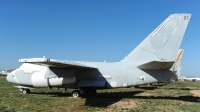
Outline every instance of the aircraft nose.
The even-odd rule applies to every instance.
[[[18,83],[17,82],[14,78],[14,76],[12,72],[8,74],[6,78],[8,82],[14,83]]]

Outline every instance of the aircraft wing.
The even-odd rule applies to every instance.
[[[137,67],[141,69],[155,70],[162,69],[168,69],[172,67],[174,63],[174,61],[164,62],[156,61],[152,61],[138,66]]]
[[[70,68],[94,68],[96,67],[89,66],[85,64],[83,63],[85,62],[80,63],[80,62],[69,61],[65,60],[66,61],[61,60],[57,60],[44,58],[31,58],[29,59],[19,59],[19,62],[24,63],[29,63],[39,65],[46,66],[55,67]]]

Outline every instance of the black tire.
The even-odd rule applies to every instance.
[[[29,92],[30,94],[30,90],[28,89],[26,89],[28,94]]]
[[[29,89],[23,89],[22,92],[23,94],[27,94],[31,92],[30,91]]]
[[[80,92],[78,90],[74,90],[72,93],[72,97],[76,98],[80,97]]]

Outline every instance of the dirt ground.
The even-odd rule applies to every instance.
[[[122,101],[118,101],[120,102],[117,102],[109,106],[110,107],[105,110],[106,111],[112,111],[112,109],[116,109],[114,110],[118,109],[119,109],[119,110],[123,108],[124,109],[133,109],[138,107],[137,103],[134,101],[126,101],[128,102]],[[151,94],[149,93],[144,93],[146,92],[135,95],[136,96],[151,96]]]
[[[118,102],[117,102],[111,105],[110,107],[114,107],[123,108],[132,109],[133,108],[137,108],[137,106],[135,102],[133,101],[126,102],[120,101]]]
[[[200,97],[200,90],[192,90],[189,92],[193,94],[193,96],[195,96]]]
[[[118,102],[117,102],[111,105],[106,109],[103,111],[101,112],[109,112],[118,110],[119,111],[126,111],[121,109],[133,109],[138,107],[134,101],[124,102],[125,101],[120,101]]]

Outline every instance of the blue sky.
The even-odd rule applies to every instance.
[[[200,45],[200,0],[142,0],[70,0],[61,0],[59,1],[53,0],[0,0],[0,69],[6,69],[17,68],[21,65],[18,61],[18,59],[23,58],[44,57],[62,60],[97,61],[101,61],[105,60],[108,62],[113,62],[121,60],[129,53],[150,33],[168,16],[173,13],[191,13],[192,17],[189,24],[183,40],[181,46],[185,50],[182,61],[182,75],[194,77],[200,77],[200,51],[199,53]]]

